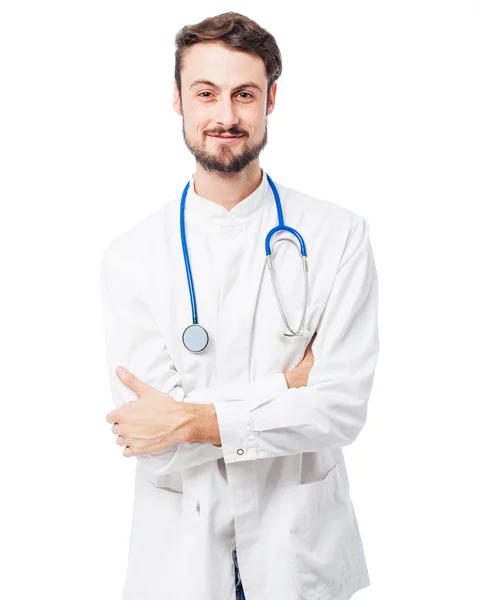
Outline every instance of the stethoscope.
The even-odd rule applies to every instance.
[[[308,270],[306,248],[302,236],[294,229],[284,225],[282,207],[277,189],[271,178],[266,174],[267,179],[272,189],[276,203],[279,225],[273,228],[267,235],[265,241],[266,258],[277,303],[284,322],[290,333],[283,334],[290,337],[307,335],[308,331],[302,332],[304,323],[307,304]],[[282,230],[291,232],[299,240],[300,248],[290,238],[279,238],[274,242],[283,241],[289,241],[296,247],[302,258],[304,278],[303,308],[300,326],[296,332],[290,326],[285,315],[276,286],[270,243],[271,236],[277,232]],[[196,300],[186,241],[184,216],[186,195],[190,185],[190,180],[183,190],[180,207],[180,228],[184,259],[189,288],[193,323],[185,328],[182,337],[184,346],[192,352],[200,352],[205,349],[210,339],[205,328],[198,324]]]

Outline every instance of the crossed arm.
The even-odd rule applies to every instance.
[[[137,395],[137,400],[133,403],[127,403],[109,412],[106,421],[113,424],[112,432],[117,434],[117,443],[121,446],[125,446],[123,456],[130,456],[160,454],[178,442],[197,442],[208,443],[221,448],[221,437],[214,403],[198,404],[184,401],[178,402],[171,396],[140,380],[135,374],[130,372],[121,365],[116,370],[117,376],[126,387]],[[307,385],[307,379],[314,360],[311,349],[312,339],[306,350],[304,357],[299,365],[285,374],[285,380],[289,389],[295,385]],[[228,392],[223,388],[217,388],[223,395]]]
[[[142,287],[124,249],[110,245],[102,258],[101,281],[108,368],[114,403],[118,408],[137,395],[120,381],[115,370],[118,365],[124,365],[142,381],[180,402],[199,405],[213,405],[221,446],[201,441],[179,442],[160,454],[145,455],[136,457],[152,473],[158,475],[180,470],[223,457],[228,462],[315,451],[332,446],[344,446],[354,441],[364,425],[379,349],[377,314],[378,285],[367,220],[359,216],[350,234],[338,270],[311,347],[311,357],[321,356],[321,360],[310,365],[309,379],[295,382],[295,374],[275,373],[253,382],[194,390],[186,395],[181,385],[181,379],[172,362],[164,340],[138,293]]]

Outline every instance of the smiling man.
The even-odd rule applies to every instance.
[[[377,314],[378,282],[367,219],[341,206],[281,185],[259,165],[259,156],[267,141],[267,120],[273,109],[283,61],[274,37],[252,20],[230,11],[183,28],[177,33],[173,109],[182,117],[184,142],[195,158],[196,169],[180,194],[109,244],[101,261],[101,286],[108,370],[115,409],[106,418],[124,455],[136,457],[135,496],[123,600],[346,600],[370,582],[342,449],[356,439],[365,423],[379,349]]]
[[[272,85],[272,75],[279,76],[281,65],[280,54],[276,58],[276,73],[267,75],[264,61],[260,56],[232,49],[219,41],[212,41],[193,44],[183,56],[181,75],[175,83],[174,98],[174,109],[183,119],[183,134],[185,143],[196,159],[195,190],[197,194],[222,205],[229,211],[259,186],[262,175],[258,157],[267,142],[267,116],[273,111],[277,84]],[[211,79],[197,77],[198,73],[208,73]]]
[[[231,186],[231,179],[238,179],[238,175],[246,182],[252,173],[259,174],[259,168],[257,158],[267,142],[267,116],[273,110],[276,91],[276,83],[270,92],[263,61],[260,57],[233,50],[219,43],[203,43],[192,46],[183,67],[182,78],[185,82],[194,79],[181,96],[179,89],[175,84],[175,110],[183,117],[183,133],[186,144],[199,164],[196,183],[200,184],[203,179],[211,184],[210,177],[212,173],[236,175],[232,178],[217,177]],[[207,73],[215,74],[218,82],[193,77],[202,70]],[[238,85],[234,84],[239,80],[243,81]]]

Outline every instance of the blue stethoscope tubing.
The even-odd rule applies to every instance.
[[[308,270],[306,246],[302,236],[294,229],[285,225],[279,194],[275,185],[271,178],[265,174],[273,192],[277,210],[279,224],[268,233],[265,239],[265,251],[276,299],[285,324],[291,333],[285,333],[284,336],[301,336],[304,323],[307,301],[307,274]],[[303,313],[298,331],[293,331],[287,321],[275,284],[270,241],[272,236],[279,231],[287,231],[293,234],[299,241],[299,249],[290,238],[278,238],[275,243],[281,240],[290,242],[298,248],[303,262],[304,284]],[[189,180],[183,191],[180,206],[180,225],[181,239],[186,273],[189,289],[193,323],[185,328],[182,336],[185,347],[192,352],[200,352],[205,349],[210,339],[205,328],[198,324],[196,297],[186,241],[185,226],[185,202],[190,183]]]

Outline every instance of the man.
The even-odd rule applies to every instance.
[[[264,238],[279,221],[273,190],[258,159],[267,139],[267,117],[273,111],[282,59],[273,36],[247,17],[230,11],[178,31],[173,107],[182,118],[185,143],[196,159],[196,171],[190,178],[184,205],[186,241],[198,310],[198,322],[208,333],[208,343],[202,351],[188,350],[183,331],[193,323],[192,300],[179,224],[182,193],[113,241],[103,255],[101,274],[107,360],[115,409],[106,416],[125,456],[136,456],[135,493],[129,555],[123,600],[345,600],[370,583],[341,447],[353,443],[364,426],[379,348],[377,317],[378,284],[367,219],[347,209],[276,183],[286,225],[300,232],[306,244],[308,261],[307,306],[301,335],[289,335],[266,264]],[[303,264],[291,243],[274,243],[276,232],[271,240],[277,290],[289,325],[296,330],[303,312]],[[282,230],[281,235],[297,243],[293,234]]]

